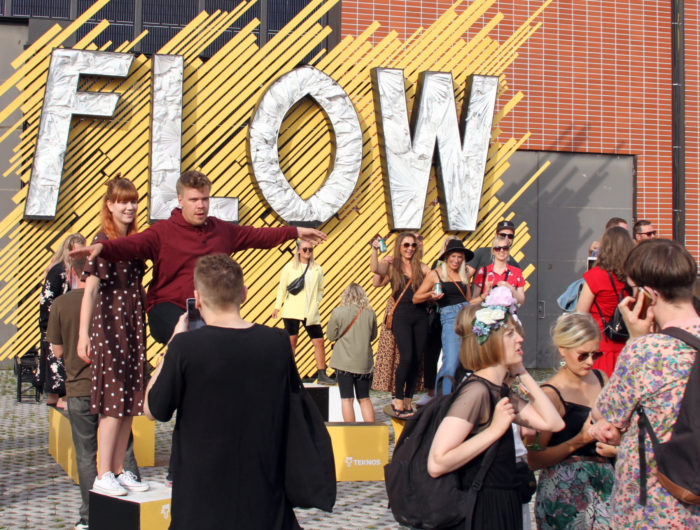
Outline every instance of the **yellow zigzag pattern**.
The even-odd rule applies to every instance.
[[[419,73],[428,70],[452,71],[458,100],[462,102],[467,76],[474,73],[500,76],[499,110],[496,115],[480,210],[480,224],[476,232],[460,234],[471,248],[487,245],[498,220],[513,218],[512,204],[546,167],[535,173],[515,196],[504,202],[495,196],[502,185],[500,177],[509,166],[508,158],[529,136],[500,142],[498,123],[523,97],[522,92],[509,96],[504,72],[517,56],[517,51],[540,26],[536,19],[551,0],[547,0],[502,44],[489,36],[504,16],[499,12],[468,42],[463,37],[472,24],[483,16],[496,0],[476,0],[465,7],[458,1],[428,28],[421,28],[402,42],[393,31],[374,46],[369,39],[379,26],[375,21],[361,35],[345,37],[333,50],[319,52],[310,63],[335,79],[346,90],[356,107],[364,133],[362,176],[352,197],[335,218],[323,225],[330,238],[315,254],[324,271],[326,283],[321,313],[324,323],[350,280],[364,285],[380,320],[389,291],[371,288],[368,240],[377,233],[387,234],[388,226],[370,78],[371,67],[403,68],[405,72],[410,109]],[[329,35],[331,29],[319,22],[338,0],[314,0],[266,44],[259,48],[253,32],[260,22],[256,18],[228,41],[208,62],[198,56],[255,2],[243,2],[232,12],[201,13],[160,50],[161,54],[182,54],[185,59],[182,141],[182,167],[202,169],[213,182],[212,195],[239,197],[239,222],[255,226],[278,225],[279,221],[256,192],[246,152],[247,126],[255,105],[271,81],[294,68]],[[20,354],[38,343],[38,303],[44,268],[67,232],[82,232],[89,240],[99,227],[100,202],[107,178],[118,172],[135,182],[140,194],[139,227],[146,228],[150,137],[151,61],[139,53],[126,80],[83,79],[80,89],[122,93],[115,115],[111,120],[73,119],[56,219],[52,221],[22,221],[26,185],[12,198],[17,208],[0,222],[0,236],[10,238],[0,257],[0,319],[18,328],[14,338],[0,347],[0,359]],[[25,125],[6,176],[14,171],[27,184],[29,178],[51,50],[60,46],[110,0],[98,0],[65,30],[55,25],[11,63],[16,72],[0,87],[0,96],[15,86],[21,94],[0,112],[0,122],[5,122],[19,108],[24,119],[10,125],[0,142]],[[331,149],[331,133],[318,106],[311,101],[301,101],[286,117],[279,143],[282,168],[299,194],[306,199],[320,187],[328,172]],[[245,271],[250,296],[243,309],[245,318],[259,323],[275,325],[270,317],[281,267],[291,258],[292,244],[276,250],[251,250],[235,255]],[[435,185],[432,181],[421,232],[425,238],[425,262],[432,263],[444,238]],[[312,372],[314,365],[310,342],[304,337],[297,348],[297,361],[302,374]],[[110,25],[104,20],[73,47],[79,49],[98,50],[93,40]],[[526,225],[520,224],[514,248],[515,258],[522,259],[522,246],[530,239]],[[132,41],[113,46],[111,42],[98,49],[130,52],[145,32]],[[149,357],[160,349],[149,337]],[[526,278],[535,269],[530,264],[524,272]]]

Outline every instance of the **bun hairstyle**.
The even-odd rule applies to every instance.
[[[107,205],[108,202],[114,203],[138,201],[138,193],[136,188],[130,180],[122,178],[118,172],[114,177],[108,180],[105,184],[107,188],[103,201],[101,213],[102,231],[107,235],[108,239],[114,239],[122,235],[118,232],[111,213]],[[127,229],[127,235],[137,232],[136,217]]]
[[[487,339],[480,345],[473,329],[476,312],[482,307],[478,305],[466,305],[459,311],[455,324],[455,332],[461,337],[460,354],[460,361],[467,370],[475,371],[499,364],[504,356],[503,337],[508,328],[513,327],[517,330],[521,330],[509,316],[505,324],[490,332]]]
[[[562,348],[570,349],[578,347],[593,340],[599,341],[601,337],[600,329],[592,317],[590,313],[565,313],[558,318],[551,331],[551,335],[555,346]]]

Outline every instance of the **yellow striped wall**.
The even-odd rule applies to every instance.
[[[354,195],[335,217],[321,227],[330,237],[316,252],[316,259],[324,268],[326,288],[320,314],[325,324],[344,287],[353,280],[364,286],[380,319],[389,290],[371,288],[368,240],[377,233],[387,234],[388,225],[370,77],[371,67],[404,68],[407,83],[407,99],[411,107],[419,72],[427,70],[452,71],[457,99],[461,106],[467,77],[472,73],[500,76],[500,91],[479,216],[481,221],[477,231],[460,234],[471,248],[488,244],[498,220],[513,218],[512,204],[546,167],[540,168],[512,198],[498,196],[509,157],[528,137],[500,139],[498,123],[524,96],[509,89],[505,72],[520,48],[539,27],[537,17],[551,0],[546,0],[514,34],[500,44],[490,35],[504,16],[499,13],[471,40],[464,39],[467,30],[496,0],[476,0],[466,5],[458,1],[428,28],[421,28],[403,42],[393,32],[373,46],[370,39],[380,24],[371,24],[361,35],[345,37],[334,49],[320,51],[310,63],[339,82],[355,104],[363,130],[364,140],[362,172]],[[240,223],[256,226],[275,226],[281,222],[256,192],[246,152],[247,126],[255,104],[272,81],[297,66],[332,30],[319,22],[338,0],[315,0],[268,42],[259,48],[253,31],[260,22],[254,19],[205,63],[198,56],[255,2],[244,2],[231,12],[200,13],[158,52],[185,56],[182,140],[182,169],[196,168],[206,173],[213,182],[212,195],[238,197]],[[80,232],[89,239],[98,230],[100,204],[106,179],[118,172],[135,182],[140,194],[139,227],[147,226],[151,92],[151,60],[137,53],[127,80],[82,79],[81,90],[117,91],[122,95],[113,119],[73,119],[56,217],[53,221],[23,221],[26,185],[13,198],[16,208],[0,222],[0,237],[9,236],[0,258],[0,319],[18,328],[12,339],[0,346],[0,359],[17,355],[38,344],[38,303],[43,271],[66,233]],[[11,132],[25,127],[5,175],[17,173],[25,185],[29,179],[51,50],[59,47],[110,0],[98,0],[66,29],[54,26],[11,63],[16,72],[0,87],[0,96],[17,87],[21,94],[0,111],[0,120],[10,128],[0,139],[5,142]],[[331,134],[319,108],[306,100],[288,112],[279,141],[282,168],[297,192],[306,199],[318,189],[327,174],[331,157]],[[235,254],[245,273],[250,296],[243,308],[245,318],[266,325],[282,325],[270,319],[280,269],[291,257],[291,244],[276,249],[247,251]],[[431,182],[421,233],[425,236],[425,262],[433,262],[444,237],[434,178]],[[303,331],[296,356],[302,374],[313,370],[313,354]],[[109,25],[104,20],[73,47],[77,49],[98,49],[93,40]],[[515,259],[523,259],[521,248],[530,238],[527,225],[519,224],[514,245]],[[130,53],[145,32],[131,42],[105,44],[99,49]],[[19,108],[24,119],[10,124],[9,117]],[[150,357],[160,348],[149,338]],[[534,270],[532,264],[523,271],[527,278]]]

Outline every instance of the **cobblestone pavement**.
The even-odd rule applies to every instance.
[[[0,529],[59,529],[72,528],[77,521],[80,502],[79,489],[48,453],[48,408],[44,402],[36,403],[33,399],[17,403],[16,398],[16,380],[11,370],[0,370]],[[387,507],[387,499],[383,482],[339,482],[338,497],[333,513],[329,514],[318,510],[296,510],[300,525],[308,529],[362,528],[373,529],[399,528]],[[156,467],[141,468],[142,475],[147,480],[160,482],[164,479],[169,456],[171,435],[174,422],[156,424]],[[373,393],[377,421],[389,421],[382,411],[389,398],[388,394]]]

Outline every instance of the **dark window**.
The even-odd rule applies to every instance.
[[[147,24],[154,25],[164,25],[183,26],[189,23],[198,13],[198,2],[194,0],[143,0],[142,5],[143,6],[142,17],[144,28]]]
[[[12,16],[24,16],[42,18],[59,18],[68,19],[70,16],[70,0],[46,0],[42,1],[32,0],[12,0]]]

